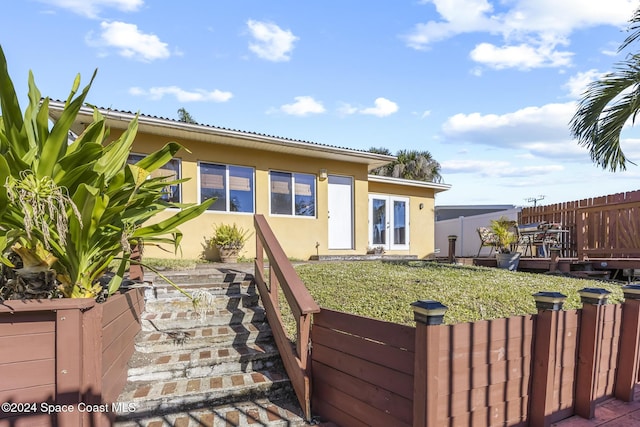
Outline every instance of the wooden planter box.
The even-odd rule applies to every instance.
[[[91,299],[73,299],[6,301],[0,305],[0,403],[14,403],[0,411],[0,427],[37,426],[108,426],[115,413],[112,405],[125,385],[127,376],[127,364],[134,350],[134,338],[140,330],[140,315],[144,308],[144,290],[139,288],[112,296],[102,305]]]

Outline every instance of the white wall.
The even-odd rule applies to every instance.
[[[480,240],[477,231],[477,227],[489,226],[492,219],[497,219],[503,216],[516,221],[521,208],[515,208],[513,209],[472,216],[440,221],[436,221],[435,226],[435,248],[440,257],[447,256],[449,244],[448,235],[457,235],[455,257],[473,257],[477,256],[480,245]],[[480,256],[488,256],[491,250],[491,247],[483,247]]]

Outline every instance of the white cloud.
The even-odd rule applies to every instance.
[[[254,41],[249,44],[249,49],[259,57],[270,61],[277,62],[288,61],[295,42],[298,38],[289,30],[283,30],[277,25],[272,23],[248,20],[247,25]]]
[[[507,45],[499,47],[489,43],[479,43],[470,53],[470,57],[475,61],[495,69],[513,68],[517,68],[526,70],[534,68],[545,67],[557,67],[570,65],[573,53],[554,50],[555,45],[539,46],[535,46],[526,44],[512,45]]]
[[[375,106],[359,110],[360,114],[373,115],[379,117],[385,117],[395,113],[399,109],[396,103],[385,98],[380,97],[375,99],[374,104]]]
[[[569,124],[577,105],[573,102],[566,103],[548,104],[538,107],[528,107],[512,112],[500,115],[475,113],[465,114],[457,114],[448,118],[442,126],[443,139],[451,144],[462,143],[477,144],[519,150],[518,155],[527,154],[540,158],[550,159],[554,161],[565,160],[591,162],[586,149],[580,146],[570,137]]]
[[[129,89],[129,94],[136,96],[144,96],[154,100],[160,100],[166,95],[172,95],[180,102],[204,102],[208,101],[217,102],[228,102],[234,95],[230,92],[226,92],[218,90],[208,91],[202,89],[198,89],[194,91],[187,91],[175,86],[167,86],[165,87],[153,87],[147,90],[137,87],[133,87]]]
[[[624,26],[637,8],[637,0],[618,0],[585,2],[581,0],[512,0],[508,2],[500,2],[501,11],[497,13],[497,1],[479,0],[431,0],[423,3],[432,3],[441,19],[417,24],[404,38],[409,47],[422,50],[437,42],[466,33],[484,33],[502,36],[503,46],[498,46],[485,42],[479,43],[471,53],[472,59],[495,68],[503,68],[512,67],[525,69],[539,67],[561,67],[570,65],[572,53],[556,49],[568,43],[568,37],[576,30],[603,25]]]
[[[475,113],[467,114],[457,114],[448,118],[443,125],[442,129],[445,136],[449,141],[463,141],[503,147],[520,147],[524,143],[529,143],[541,141],[561,141],[569,139],[569,131],[568,124],[575,111],[576,105],[572,102],[557,104],[547,104],[541,107],[527,107],[513,112],[500,115]]]
[[[359,108],[347,103],[342,103],[338,109],[338,113],[343,116],[356,114],[373,115],[379,117],[385,117],[395,113],[399,109],[398,105],[394,102],[382,97],[379,97],[374,100],[374,107]],[[422,115],[423,118],[430,114],[430,111],[425,111]]]
[[[595,69],[591,69],[584,72],[580,72],[570,77],[564,87],[568,92],[568,96],[574,99],[580,99],[590,83],[602,77],[604,74]]]
[[[155,60],[168,58],[170,54],[167,43],[162,42],[155,34],[146,34],[140,31],[136,25],[117,21],[109,22],[105,21],[101,23],[102,32],[98,40],[87,39],[87,43],[94,46],[116,48],[121,56],[147,62]]]
[[[321,102],[316,101],[313,97],[307,96],[298,96],[294,98],[295,102],[291,104],[285,104],[280,107],[280,111],[281,111],[287,114],[298,116],[306,116],[312,114],[320,114],[326,111],[324,107]]]
[[[75,13],[91,18],[97,18],[101,10],[108,8],[112,8],[126,12],[133,12],[138,10],[144,5],[144,0],[40,0],[44,3],[69,10]]]

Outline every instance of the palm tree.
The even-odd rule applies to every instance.
[[[190,114],[184,107],[182,107],[177,110],[178,114],[178,121],[191,124],[198,124],[195,120]]]
[[[442,183],[442,177],[440,174],[440,165],[433,157],[429,151],[407,150],[399,150],[396,154],[396,160],[389,164],[371,171],[372,174],[420,181]],[[391,152],[385,148],[372,148],[368,151],[380,154],[391,155]]]
[[[626,122],[630,119],[633,124],[640,109],[640,54],[630,54],[627,59],[616,64],[613,71],[606,74],[599,80],[592,82],[588,87],[579,103],[578,108],[570,123],[571,133],[577,139],[579,144],[588,148],[593,162],[604,169],[614,170],[626,170],[627,163],[636,164],[627,159],[620,145],[620,134]],[[631,17],[629,28],[630,33],[618,49],[619,53],[626,48],[640,37],[640,8]]]

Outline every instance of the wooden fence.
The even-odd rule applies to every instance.
[[[437,325],[418,317],[415,328],[370,319],[325,309],[315,315],[312,331],[313,412],[342,426],[412,426],[416,427],[449,425],[514,426],[544,426],[576,414],[586,418],[593,417],[596,402],[611,396],[628,401],[632,399],[638,372],[640,301],[637,286],[625,287],[625,303],[605,306],[606,292],[599,297],[583,295],[583,309],[561,311],[562,300],[553,304],[541,300],[538,314],[455,325]]]
[[[587,257],[640,257],[640,190],[636,191],[549,205],[523,208],[517,221],[521,224],[539,222],[543,221],[561,223],[569,232],[563,238],[563,244],[565,251],[565,256],[582,258]]]
[[[39,426],[59,425],[64,426],[90,425],[98,427],[111,425],[111,411],[81,412],[78,408],[78,404],[91,405],[112,404],[124,386],[127,376],[127,363],[134,350],[134,337],[140,329],[140,315],[144,307],[143,289],[135,289],[122,294],[111,296],[104,304],[98,304],[92,299],[74,299],[5,301],[0,306],[0,403],[30,403],[36,406],[15,406],[14,410],[0,412],[0,427]],[[75,407],[73,412],[56,411],[48,414],[42,411],[42,404],[69,405]]]

